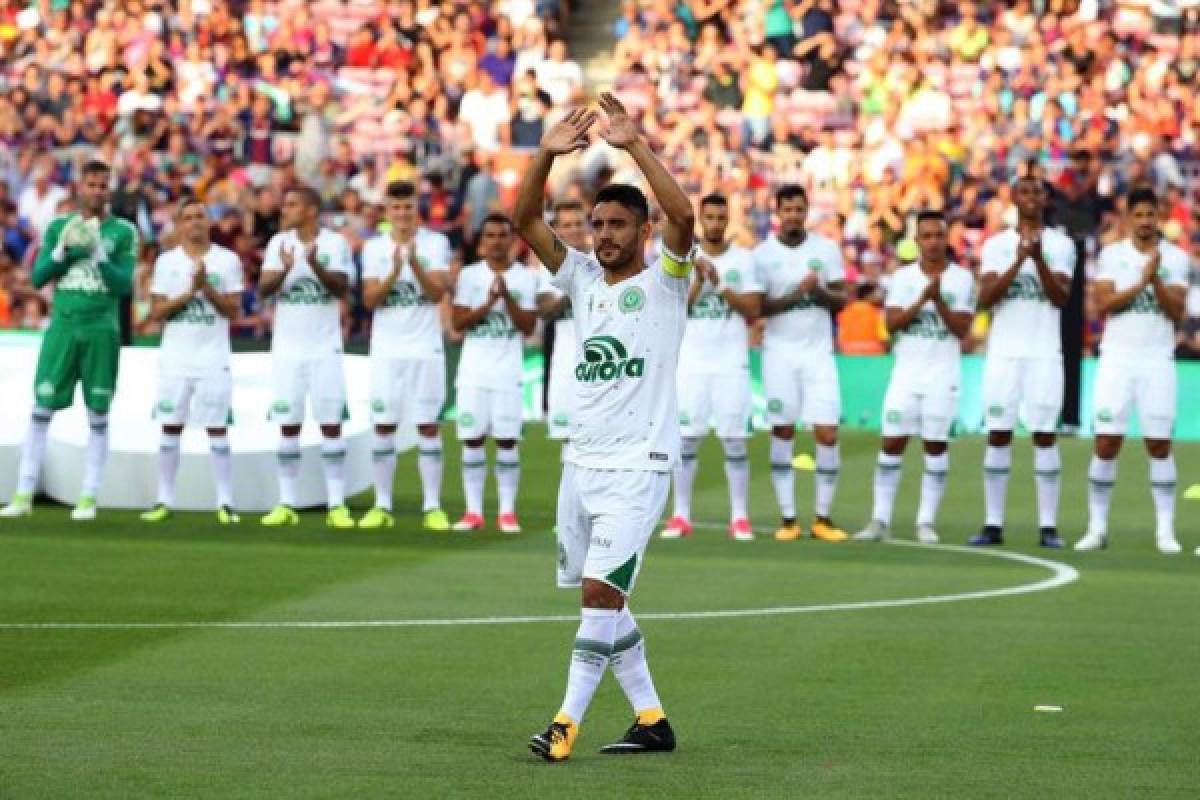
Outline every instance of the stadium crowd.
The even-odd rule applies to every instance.
[[[1193,2],[1018,0],[1009,3],[861,0],[624,0],[615,27],[615,86],[694,198],[718,189],[731,198],[732,227],[749,245],[772,230],[771,189],[789,181],[809,186],[816,228],[839,242],[857,295],[838,337],[846,352],[877,352],[885,346],[874,320],[887,274],[908,256],[916,210],[945,207],[952,221],[950,243],[961,263],[974,269],[981,241],[1011,221],[1010,179],[1034,161],[1054,190],[1054,213],[1089,258],[1118,234],[1117,198],[1133,185],[1149,181],[1164,199],[1167,236],[1200,258],[1198,183],[1200,108],[1194,89],[1200,64],[1200,4]],[[254,279],[265,243],[278,227],[281,190],[298,180],[320,188],[329,221],[358,248],[381,223],[382,188],[391,180],[418,178],[422,219],[470,258],[480,223],[490,209],[510,206],[524,162],[547,125],[583,93],[583,74],[562,39],[570,9],[564,0],[277,2],[261,0],[0,0],[0,153],[3,253],[0,257],[0,327],[36,329],[46,325],[48,296],[34,291],[28,278],[38,234],[69,199],[80,162],[95,153],[115,166],[115,210],[138,225],[144,244],[133,318],[146,315],[150,264],[170,236],[172,202],[189,193],[202,197],[218,219],[215,239],[237,251]],[[629,168],[600,143],[575,157],[551,196],[585,198]],[[236,333],[263,337],[270,328],[270,311],[248,287]],[[1181,333],[1181,355],[1200,355],[1200,292],[1193,288],[1192,317]],[[367,316],[357,307],[346,310],[347,333],[364,337]],[[1091,350],[1101,332],[1089,321],[1084,339]],[[987,333],[981,317],[976,342]]]

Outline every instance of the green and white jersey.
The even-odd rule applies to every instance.
[[[264,257],[263,272],[280,272],[284,270],[281,254],[285,247],[293,253],[293,266],[284,279],[276,299],[272,344],[272,353],[297,357],[317,356],[341,351],[343,346],[339,303],[320,281],[307,263],[305,249],[294,230],[277,233],[269,242]],[[321,228],[316,236],[316,258],[326,269],[345,274],[349,280],[353,278],[354,270],[350,245],[341,234]]]
[[[401,359],[440,359],[444,357],[444,347],[438,307],[424,292],[413,273],[411,262],[406,261],[383,304],[374,310],[370,348],[370,355]],[[448,272],[451,256],[449,240],[443,234],[418,227],[408,251],[410,259],[415,247],[416,258],[427,274]],[[363,279],[383,280],[392,272],[396,243],[389,233],[371,238],[365,243],[362,253]]]
[[[896,333],[893,350],[896,372],[924,372],[936,371],[957,375],[960,369],[961,351],[960,341],[949,329],[931,299],[921,309],[908,326]],[[891,279],[884,304],[889,308],[908,309],[925,290],[930,280],[916,262],[896,270]],[[975,307],[975,292],[974,279],[969,271],[956,264],[949,264],[941,277],[942,297],[949,309],[958,312],[973,312]]]
[[[604,270],[595,258],[570,248],[553,281],[568,295],[574,309],[580,356],[575,369],[575,404],[565,461],[588,469],[669,472],[677,462],[680,440],[676,384],[679,350],[687,320],[686,302],[690,262],[681,262],[667,255],[638,274],[611,286],[606,282]]]
[[[712,262],[718,272],[719,284],[715,286],[705,281],[695,302],[688,310],[688,319],[680,350],[680,368],[681,372],[722,373],[745,369],[748,363],[749,329],[745,319],[730,306],[720,292],[726,288],[738,294],[762,292],[755,273],[753,256],[750,251],[737,245],[731,245],[720,256],[698,253]]]
[[[844,281],[844,266],[840,249],[834,241],[810,231],[796,247],[789,247],[772,235],[753,250],[756,279],[766,298],[778,298],[794,290],[811,273],[817,273],[820,286]],[[807,299],[794,309],[767,318],[764,339],[764,349],[780,348],[790,352],[800,351],[811,354],[831,354],[834,349],[832,328],[834,319],[828,309]]]
[[[79,313],[86,314],[105,312],[116,313],[118,296],[127,293],[127,287],[110,285],[104,274],[104,268],[120,273],[122,284],[131,282],[138,252],[138,235],[136,227],[126,220],[111,216],[100,219],[84,220],[78,213],[54,218],[46,229],[38,262],[47,263],[68,249],[90,251],[90,255],[74,261],[57,277],[53,306],[55,315]]]
[[[512,388],[521,384],[523,368],[523,339],[509,315],[503,300],[497,300],[481,322],[466,332],[456,378],[456,386],[471,386],[487,388]],[[484,304],[497,275],[484,260],[463,268],[459,275],[454,298],[454,305],[474,310]],[[508,292],[520,309],[535,311],[538,282],[537,272],[516,261],[502,272]]]
[[[229,367],[230,357],[229,320],[221,315],[203,293],[197,292],[191,298],[187,306],[165,324],[162,335],[159,358],[160,370],[171,374],[204,375]],[[193,259],[179,246],[160,255],[155,263],[151,289],[152,294],[171,299],[191,292],[194,270]],[[213,243],[202,259],[210,285],[220,294],[240,293],[244,287],[243,269],[239,257],[228,249]]]
[[[1060,311],[1047,297],[1032,259],[1027,258],[1002,299],[994,306],[991,330],[988,340],[988,355],[1023,358],[1058,358],[1061,352]],[[981,251],[981,274],[1006,272],[1013,266],[1020,243],[1020,236],[1013,227],[994,235],[985,241]],[[1043,255],[1051,272],[1071,277],[1077,265],[1075,243],[1058,229],[1044,228],[1041,237]]]
[[[1159,305],[1152,287],[1146,286],[1129,305],[1108,317],[1100,344],[1100,354],[1127,357],[1172,357],[1175,346],[1175,325]],[[1140,282],[1145,265],[1151,254],[1137,251],[1131,239],[1127,238],[1106,246],[1099,255],[1096,281],[1111,281],[1118,292],[1128,289]],[[1159,277],[1168,286],[1188,287],[1190,267],[1188,253],[1167,241],[1160,241],[1157,248],[1160,254]]]

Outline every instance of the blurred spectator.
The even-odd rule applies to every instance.
[[[877,286],[862,282],[855,288],[855,299],[848,303],[837,315],[837,335],[839,352],[849,355],[879,355],[886,352],[887,335],[882,306],[882,296]]]

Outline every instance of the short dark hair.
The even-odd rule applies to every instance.
[[[801,199],[807,202],[808,199],[806,190],[801,186],[797,184],[785,184],[777,189],[775,195],[775,200],[777,205],[781,205],[785,201],[797,198]]]
[[[92,159],[84,163],[81,169],[81,175],[85,177],[90,175],[103,174],[111,174],[111,168],[107,163],[98,159]]]
[[[944,212],[940,210],[923,210],[918,213],[916,221],[918,226],[921,222],[929,221],[936,221],[946,223],[946,218]]]
[[[513,228],[513,224],[510,218],[503,213],[494,211],[487,214],[482,220],[479,226],[479,232],[482,232],[485,227],[489,224],[499,224],[503,225],[511,232]]]
[[[386,190],[386,197],[389,199],[406,199],[415,197],[416,193],[415,185],[409,181],[398,180],[388,183]]]
[[[286,190],[285,194],[290,193],[296,193],[308,207],[315,209],[320,210],[322,205],[322,200],[320,195],[316,190],[309,186],[301,184],[297,184]]]
[[[1147,203],[1157,208],[1158,204],[1158,199],[1156,194],[1153,189],[1146,187],[1140,187],[1130,191],[1127,198],[1127,207],[1131,212],[1136,206]]]
[[[600,190],[595,196],[595,206],[608,201],[622,206],[634,212],[640,223],[644,223],[649,219],[650,211],[648,202],[644,193],[635,186],[627,184],[609,184]]]
[[[713,192],[706,195],[701,199],[700,204],[702,208],[709,205],[723,207],[729,207],[728,199],[723,195],[717,192]]]

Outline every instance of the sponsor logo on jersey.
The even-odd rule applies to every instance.
[[[279,295],[280,303],[303,305],[322,305],[332,303],[334,298],[316,278],[308,277],[301,277],[294,284]]]
[[[429,305],[430,301],[419,289],[417,285],[406,281],[397,281],[392,287],[384,301],[384,308],[407,308],[417,306]]]
[[[639,378],[644,374],[644,358],[629,358],[625,347],[617,338],[606,335],[589,337],[583,344],[583,361],[576,366],[575,373],[576,379],[583,382],[611,381],[620,377]]]
[[[468,336],[474,338],[513,338],[517,332],[507,314],[499,312],[489,312],[483,320],[468,331]]]

